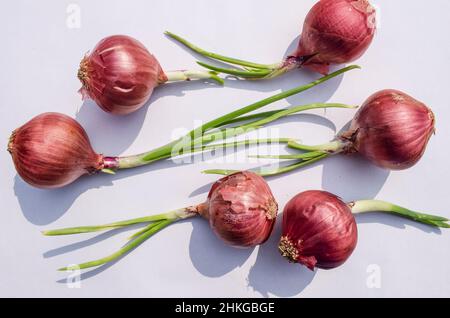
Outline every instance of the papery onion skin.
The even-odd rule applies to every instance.
[[[8,143],[8,150],[11,154],[17,171],[24,181],[33,186],[44,189],[52,189],[66,186],[85,174],[95,173],[103,168],[103,156],[95,153],[85,131],[78,122],[66,115],[55,113],[46,113],[38,116],[13,132]]]
[[[430,139],[435,132],[435,117],[431,109],[421,102],[398,90],[389,89],[380,91],[372,95],[363,105],[353,120],[350,130],[343,134],[341,138],[351,141],[352,145],[349,151],[359,153],[380,167],[392,170],[403,170],[414,166],[423,156]]]
[[[303,65],[305,67],[322,74],[329,74],[330,64],[342,64],[351,62],[357,59],[363,55],[369,47],[374,37],[376,29],[376,13],[374,9],[367,0],[320,0],[309,12],[304,23],[303,29],[298,48],[293,56],[297,58],[310,57]]]
[[[344,203],[341,199],[331,193],[320,191],[307,191],[296,196],[286,205],[283,215],[283,234],[279,247],[280,251],[289,261],[302,264],[312,270],[316,268],[327,269],[332,269],[340,266],[347,261],[356,247],[358,238],[358,232],[356,222],[349,206]]]
[[[278,205],[267,183],[263,178],[256,174],[251,172],[239,172],[228,176],[216,182],[212,187],[208,196],[207,204],[203,205],[204,210],[199,212],[206,218],[209,219],[210,225],[216,235],[228,244],[234,247],[241,248],[250,248],[265,243],[272,232],[276,220],[278,209]]]
[[[104,111],[114,114],[121,115],[126,115],[134,112],[142,107],[150,98],[153,92],[154,88],[168,80],[158,61],[146,48],[142,43],[131,37],[123,35],[114,35],[101,40],[90,54],[83,59],[80,65],[78,76],[83,85],[81,92],[84,97],[89,97],[95,101]]]

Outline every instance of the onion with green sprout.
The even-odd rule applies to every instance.
[[[28,183],[34,187],[49,189],[60,188],[73,182],[84,175],[93,175],[100,172],[109,173],[114,173],[119,170],[135,168],[151,164],[158,161],[192,153],[213,150],[225,147],[237,146],[237,143],[216,143],[222,140],[235,137],[264,126],[281,118],[300,112],[313,109],[336,108],[351,108],[352,106],[340,104],[330,104],[318,103],[256,114],[246,115],[272,103],[302,92],[325,82],[350,70],[358,68],[358,66],[349,66],[315,81],[275,95],[217,118],[202,125],[180,138],[161,147],[138,155],[117,157],[118,156],[105,156],[97,153],[92,149],[88,136],[80,124],[68,116],[56,113],[48,113],[37,116],[13,132],[9,140],[8,147],[18,174]],[[286,139],[273,139],[260,142],[286,142]],[[245,144],[253,144],[250,140]]]
[[[76,269],[85,269],[99,266],[113,261],[123,256],[140,245],[153,235],[170,225],[177,222],[195,217],[202,217],[208,221],[212,230],[228,245],[238,248],[251,248],[265,243],[272,232],[278,213],[278,205],[267,182],[261,177],[251,172],[239,172],[229,176],[225,177],[214,183],[205,202],[194,206],[180,209],[167,213],[99,226],[93,226],[70,228],[58,230],[44,231],[43,234],[49,236],[60,236],[105,231],[137,225],[143,226],[143,228],[130,237],[130,242],[118,251],[108,256],[95,261],[88,262],[75,266],[62,268],[61,271]]]
[[[301,264],[312,270],[316,268],[327,269],[333,269],[340,266],[347,261],[356,247],[358,238],[358,232],[355,215],[377,211],[412,220],[416,222],[439,228],[450,228],[447,218],[413,211],[384,201],[374,200],[363,200],[346,203],[334,194],[322,191],[308,191],[297,195],[286,205],[283,215],[282,235],[279,246],[280,253],[291,262]]]
[[[212,79],[223,85],[224,81],[213,71],[201,71],[189,70],[165,72],[154,55],[150,53],[144,45],[132,37],[123,35],[114,35],[102,39],[89,54],[82,59],[78,73],[78,77],[83,86],[80,91],[84,99],[90,98],[105,111],[117,115],[127,115],[136,111],[146,104],[150,98],[155,88],[169,82],[184,81],[189,81],[197,79]]]
[[[221,67],[202,62],[197,62],[202,66],[213,71],[231,75],[248,80],[270,79],[299,68],[307,68],[322,74],[329,74],[330,65],[350,63],[363,55],[369,47],[374,37],[376,29],[376,11],[367,0],[320,0],[315,4],[306,17],[299,43],[296,50],[281,62],[270,64],[263,64],[242,60],[207,51],[173,33],[166,31],[166,35],[199,54],[210,59],[233,65],[229,67]]]
[[[405,93],[397,90],[387,89],[378,92],[369,97],[355,116],[349,129],[340,135],[332,142],[316,146],[309,146],[301,144],[294,140],[288,141],[288,147],[303,152],[299,154],[275,156],[256,156],[262,158],[289,160],[297,161],[291,165],[270,171],[260,172],[265,176],[270,176],[292,171],[319,161],[337,154],[348,154],[359,153],[374,164],[382,168],[392,170],[404,170],[410,168],[420,161],[424,154],[430,139],[435,132],[435,116],[429,107]],[[225,175],[234,172],[231,170],[215,169],[205,171],[205,173]]]
[[[237,248],[251,248],[265,243],[272,233],[278,212],[278,204],[265,180],[255,173],[245,171],[235,173],[218,180],[211,188],[207,201],[201,204],[172,211],[167,213],[96,226],[86,226],[53,230],[42,232],[47,236],[61,236],[101,232],[117,229],[123,229],[138,225],[143,227],[130,237],[127,244],[111,255],[92,261],[59,269],[61,271],[79,270],[101,266],[119,259],[139,246],[155,234],[174,223],[196,217],[202,217],[208,221],[212,230],[227,244]],[[357,214],[378,211],[388,213],[434,227],[449,228],[448,219],[443,217],[420,213],[387,202],[372,200],[359,201],[346,204],[334,195],[317,191],[309,191],[294,198],[286,206],[283,217],[283,235],[279,248],[281,253],[292,262],[297,262],[305,265],[312,269],[316,267],[331,269],[344,263],[356,247],[357,233],[356,223],[353,214]]]

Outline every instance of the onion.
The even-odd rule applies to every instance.
[[[130,244],[111,256],[92,262],[82,264],[75,267],[82,269],[98,266],[113,261],[138,246],[151,236],[172,223],[192,217],[201,216],[209,220],[210,226],[219,238],[229,245],[240,248],[250,248],[265,243],[272,232],[277,216],[278,206],[268,185],[262,177],[250,172],[240,172],[221,179],[212,186],[206,202],[196,206],[181,209],[163,214],[100,226],[81,227],[42,232],[49,236],[67,235],[102,231],[126,227],[132,225],[150,223],[147,227],[133,235]],[[60,269],[63,270],[70,270],[74,267]]]
[[[202,62],[198,62],[201,66],[214,71],[249,79],[264,79],[273,78],[295,69],[304,67],[323,74],[328,74],[331,64],[342,64],[351,62],[362,56],[370,46],[374,37],[376,29],[376,11],[370,4],[368,0],[320,0],[313,7],[308,14],[305,21],[297,50],[280,63],[270,64],[262,64],[246,61],[209,52],[170,32],[165,32],[168,36],[200,54],[206,57],[240,67],[228,68],[219,67]]]
[[[342,64],[351,62],[357,59],[363,55],[370,45],[375,35],[375,10],[367,0],[320,0],[311,10],[307,16],[304,25],[299,45],[297,51],[292,55],[297,59],[302,59],[305,57],[312,56],[302,65],[322,74],[328,74],[330,64]]]
[[[84,174],[90,174],[103,169],[103,157],[93,151],[87,135],[83,128],[73,119],[65,115],[54,113],[46,113],[36,117],[12,133],[8,145],[8,150],[11,154],[18,174],[27,182],[35,187],[51,189],[64,186],[71,183]]]
[[[238,146],[243,143],[226,143],[210,145],[212,142],[234,137],[263,126],[288,115],[312,109],[335,107],[344,108],[349,107],[341,104],[314,104],[247,116],[243,115],[282,99],[304,91],[352,69],[357,67],[353,66],[338,71],[310,84],[292,89],[265,99],[215,119],[195,129],[176,141],[142,154],[122,157],[100,155],[94,152],[85,131],[74,119],[62,114],[53,113],[39,115],[14,132],[11,137],[8,147],[18,173],[28,183],[39,188],[58,188],[68,185],[83,175],[101,172],[114,174],[118,170],[128,169],[151,164],[157,161],[196,152],[210,151],[221,148]],[[226,133],[219,128],[228,126]],[[283,140],[267,140],[267,142],[277,142]],[[244,142],[245,146],[252,142]]]
[[[391,170],[404,170],[412,167],[423,157],[430,139],[435,132],[435,117],[431,109],[421,102],[398,90],[389,89],[380,91],[369,97],[360,109],[352,122],[350,129],[340,135],[332,142],[317,146],[308,146],[295,142],[292,138],[288,143],[290,148],[305,152],[298,155],[266,156],[256,156],[262,158],[293,160],[298,160],[293,165],[272,171],[267,170],[260,175],[269,176],[288,172],[317,162],[330,156],[341,153],[346,154],[359,153],[379,167]],[[225,174],[233,173],[233,170],[209,170],[204,173]],[[252,143],[258,143],[255,139]]]
[[[132,37],[121,35],[114,35],[101,40],[89,55],[85,56],[80,65],[78,76],[83,85],[80,91],[84,98],[91,98],[105,111],[113,114],[124,115],[134,112],[144,106],[152,95],[154,88],[169,81],[189,81],[195,79],[214,79],[220,83],[224,83],[215,72],[189,71],[179,71],[164,73],[157,59],[138,41]]]
[[[339,198],[331,193],[320,191],[307,191],[296,196],[284,207],[282,235],[279,246],[280,253],[291,262],[301,264],[312,270],[316,268],[325,269],[332,269],[340,266],[346,262],[352,254],[357,244],[358,232],[356,222],[353,214],[357,214],[377,211],[389,213],[421,223],[436,227],[449,228],[448,219],[442,217],[415,212],[387,202],[372,200],[359,201],[346,204]]]
[[[351,255],[356,247],[358,235],[356,222],[350,208],[336,196],[329,193],[318,191],[309,191],[298,195],[289,202],[284,209],[283,218],[283,235],[279,247],[280,252],[292,262],[297,262],[304,265],[312,270],[316,267],[324,269],[329,269],[337,267],[343,264]]]
[[[381,167],[393,170],[402,170],[412,167],[422,158],[431,137],[435,132],[435,117],[432,111],[424,104],[402,92],[390,89],[378,92],[371,96],[364,104],[353,121],[350,130],[339,137],[345,143],[350,142],[347,152],[358,152],[370,160],[375,164]]]
[[[242,172],[224,178],[213,185],[208,197],[208,215],[203,215],[209,219],[211,227],[217,235],[229,244],[238,247],[250,247],[262,244],[267,241],[272,231],[278,211],[278,206],[269,187],[262,177],[250,172]]]

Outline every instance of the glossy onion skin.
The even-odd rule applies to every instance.
[[[232,246],[240,248],[250,248],[265,243],[272,232],[276,219],[278,210],[278,206],[268,185],[262,177],[251,172],[240,172],[221,179],[213,185],[209,194],[207,204],[207,215],[203,215],[208,218],[212,229],[223,241]]]
[[[302,65],[322,74],[328,74],[330,64],[342,64],[351,62],[362,56],[366,51],[370,45],[374,37],[376,29],[376,13],[374,9],[367,0],[320,0],[311,10],[308,14],[305,21],[298,49],[294,56],[297,57],[314,56]]]
[[[353,144],[352,151],[357,151],[376,165],[380,167],[392,170],[403,170],[414,166],[422,157],[430,139],[435,131],[435,117],[433,113],[427,106],[401,91],[389,89],[375,93],[365,102],[353,120],[350,131],[344,134],[344,138],[349,139]]]
[[[93,173],[101,169],[103,157],[95,153],[84,129],[73,119],[65,115],[56,113],[46,113],[36,117],[12,133],[8,146],[8,150],[11,154],[17,171],[24,181],[33,186],[44,189],[52,189],[62,187],[71,183],[84,174]]]
[[[331,193],[320,191],[309,191],[300,194],[293,198],[285,207],[283,217],[283,236],[280,245],[280,252],[292,262],[300,263],[312,270],[317,267],[323,269],[332,269],[338,267],[347,261],[356,247],[358,238],[357,224],[349,206],[344,203],[341,199]]]
[[[162,83],[166,82],[167,78],[156,58],[147,50],[143,44],[131,37],[123,35],[114,35],[101,40],[90,54],[84,58],[80,65],[80,69],[78,75],[83,85],[81,92],[84,97],[89,97],[95,101],[104,111],[119,115],[126,115],[136,111],[142,107],[150,98],[155,87]]]

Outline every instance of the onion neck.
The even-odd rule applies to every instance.
[[[315,152],[317,151],[326,153],[331,154],[337,154],[345,152],[352,146],[351,142],[346,140],[336,139],[334,141],[320,145],[314,146],[310,146],[301,144],[295,141],[291,141],[288,146],[293,149],[301,150],[302,151]]]
[[[167,82],[173,82],[186,81],[199,80],[210,79],[215,81],[221,85],[225,84],[224,83],[224,80],[218,76],[218,73],[213,71],[207,71],[187,70],[182,70],[178,71],[174,71],[166,72],[165,74],[167,78]]]
[[[348,204],[354,214],[360,214],[372,212],[382,212],[395,215],[404,218],[412,220],[416,222],[425,224],[430,225],[436,227],[446,228],[450,228],[450,226],[447,222],[450,220],[443,217],[427,214],[422,213],[414,211],[408,209],[388,202],[376,200],[364,200],[360,201],[352,202]]]
[[[298,57],[294,55],[292,55],[287,57],[284,61],[278,64],[275,64],[271,66],[273,70],[270,74],[264,77],[264,79],[270,79],[278,77],[295,69],[303,68],[302,67],[309,59],[310,61],[311,56],[300,56]]]
[[[136,155],[127,156],[119,157],[103,157],[103,168],[99,170],[105,173],[113,174],[118,170],[122,170],[136,168],[148,165],[160,160],[170,158],[172,157],[172,150],[176,143],[175,141],[164,146],[160,147],[148,152]]]

